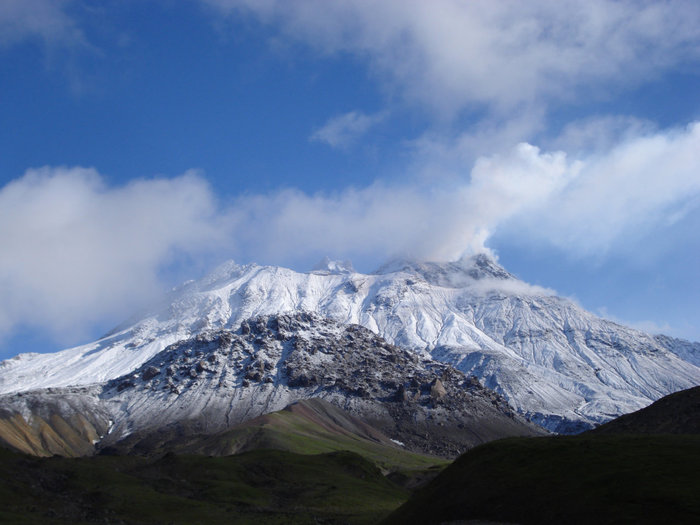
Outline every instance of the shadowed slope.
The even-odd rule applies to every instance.
[[[648,407],[632,413],[624,415],[599,427],[591,432],[598,434],[700,434],[700,386],[669,395],[657,401]]]
[[[71,391],[64,389],[50,389],[46,391],[22,394],[0,398],[0,446],[5,446],[20,452],[41,456],[59,455],[69,457],[90,455],[94,453],[94,445],[110,430],[110,414],[98,401],[94,392],[88,388],[78,388]]]

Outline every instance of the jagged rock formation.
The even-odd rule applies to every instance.
[[[188,283],[151,314],[129,322],[95,343],[49,355],[26,354],[0,364],[0,392],[102,382],[130,373],[171,344],[217,329],[238,329],[245,320],[258,315],[310,311],[345,324],[360,324],[392,343],[406,348],[420,356],[448,363],[503,395],[513,408],[547,428],[562,432],[579,431],[643,407],[669,393],[700,384],[700,345],[661,336],[653,336],[595,317],[567,299],[554,296],[552,292],[521,282],[487,256],[481,255],[451,263],[393,262],[372,275],[353,272],[351,265],[326,262],[316,270],[305,274],[278,267],[241,266],[228,262],[202,281]],[[269,370],[256,370],[262,378],[269,377]],[[249,381],[254,380],[256,371],[251,369]],[[195,368],[190,374],[202,374]]]
[[[0,398],[0,405],[28,415],[26,421],[34,421],[37,405],[53,417],[52,407],[62,407],[64,419],[88,412],[102,415],[103,425],[112,420],[109,431],[98,440],[100,447],[109,447],[128,437],[133,442],[152,432],[199,434],[213,434],[258,416],[279,410],[299,399],[320,398],[340,407],[365,421],[410,450],[451,458],[476,444],[510,435],[537,435],[539,431],[515,412],[502,397],[448,365],[423,358],[390,344],[369,330],[357,325],[343,325],[307,312],[286,315],[263,316],[244,321],[237,331],[223,330],[208,332],[170,346],[130,373],[91,389],[40,391]],[[60,400],[76,398],[82,401],[60,404]]]

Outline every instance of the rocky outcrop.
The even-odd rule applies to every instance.
[[[345,409],[415,451],[451,457],[479,443],[510,435],[535,435],[539,430],[514,412],[501,396],[481,386],[476,378],[468,377],[448,365],[423,358],[389,343],[369,330],[358,325],[344,326],[309,312],[258,317],[244,321],[237,331],[222,330],[203,334],[171,346],[130,374],[110,382],[104,388],[102,397],[107,404],[121,403],[126,415],[103,444],[112,447],[122,435],[165,427],[187,419],[189,427],[204,433],[220,432],[227,427],[266,413],[278,410],[299,399],[320,398]]]

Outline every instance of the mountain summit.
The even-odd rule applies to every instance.
[[[189,283],[171,296],[161,308],[93,343],[53,354],[21,355],[0,364],[0,392],[14,392],[38,388],[100,383],[128,374],[173,343],[218,330],[239,328],[244,321],[257,316],[296,312],[310,312],[344,325],[359,324],[393,344],[426,358],[448,363],[503,395],[514,409],[552,431],[576,432],[640,408],[667,394],[700,384],[700,368],[696,365],[700,344],[651,335],[594,316],[571,301],[517,279],[487,255],[478,255],[447,263],[394,262],[371,274],[357,273],[348,266],[325,265],[325,269],[303,273],[275,266],[225,264],[202,280]]]
[[[374,273],[378,275],[394,273],[402,271],[419,275],[428,282],[444,286],[457,287],[468,285],[470,281],[488,279],[515,280],[515,277],[498,264],[492,257],[486,254],[478,254],[474,256],[465,257],[453,262],[420,262],[402,259],[392,261],[382,266]]]
[[[334,273],[345,274],[356,273],[350,261],[340,261],[332,260],[326,256],[314,266],[312,272],[325,273]]]

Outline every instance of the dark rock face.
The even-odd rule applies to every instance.
[[[147,380],[151,379],[158,375],[160,371],[157,367],[153,366],[151,366],[146,369],[143,373],[143,377],[146,381]]]
[[[343,326],[314,314],[300,313],[259,317],[245,321],[236,332],[224,330],[209,333],[172,345],[126,377],[109,382],[105,388],[105,398],[120,397],[128,387],[136,395],[140,392],[163,392],[165,404],[175,403],[199,390],[216,388],[220,406],[243,405],[243,401],[234,401],[235,395],[246,400],[246,411],[229,410],[227,424],[236,424],[266,412],[260,406],[271,407],[269,399],[282,398],[289,402],[313,397],[322,398],[362,418],[411,450],[443,456],[452,457],[473,446],[489,440],[512,435],[534,435],[542,432],[516,414],[501,396],[481,386],[476,378],[467,376],[448,365],[419,357],[413,353],[390,344],[369,330],[358,325]],[[216,404],[206,403],[207,408],[197,417],[206,418],[203,428],[219,431],[224,429],[212,427],[211,421],[223,421]],[[232,401],[220,401],[230,391]],[[284,408],[276,405],[272,410]]]

